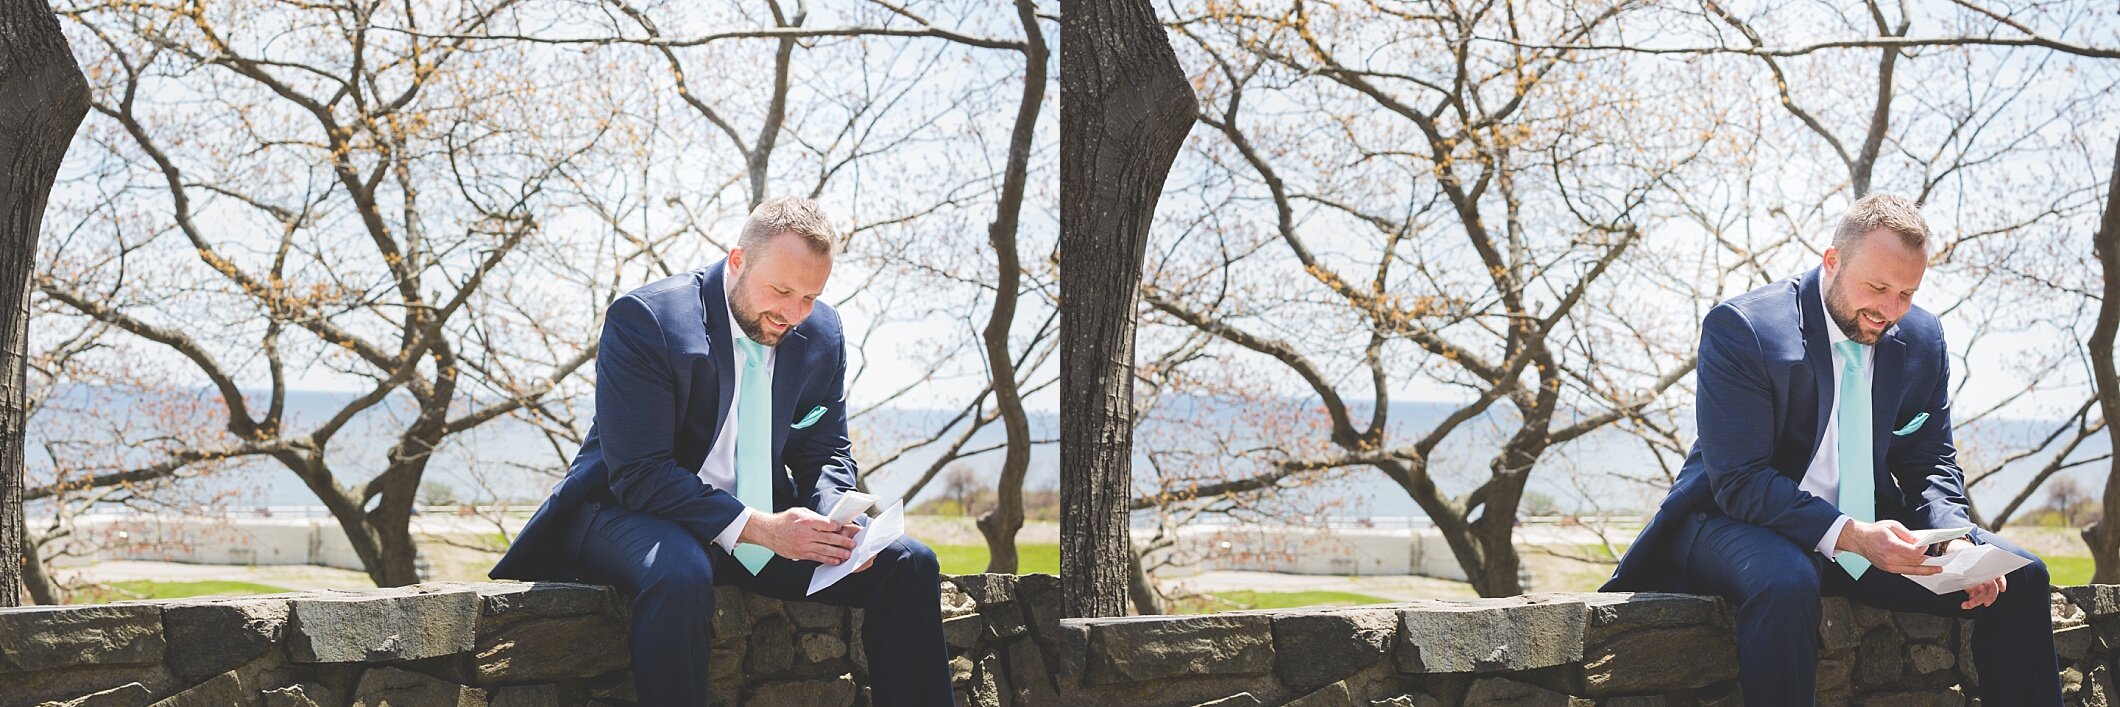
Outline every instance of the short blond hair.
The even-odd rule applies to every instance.
[[[1929,244],[1929,230],[1917,204],[1903,197],[1891,194],[1874,193],[1857,200],[1842,217],[1832,240],[1832,247],[1841,251],[1843,258],[1849,257],[1863,236],[1880,229],[1887,229],[1898,235],[1904,246],[1927,253]]]
[[[829,256],[833,254],[838,238],[837,233],[819,205],[811,199],[793,196],[782,196],[765,200],[750,213],[738,240],[738,247],[748,252],[758,252],[770,239],[783,234],[791,234],[801,237],[814,254]]]

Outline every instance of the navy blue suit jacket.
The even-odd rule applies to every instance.
[[[1827,327],[1834,326],[1820,305],[1821,270],[1813,271],[1754,290],[1717,305],[1704,317],[1697,369],[1697,438],[1667,498],[1620,563],[1604,591],[1677,591],[1686,589],[1681,568],[1671,567],[1668,543],[1692,541],[1674,536],[1686,513],[1708,510],[1776,532],[1808,550],[1816,545],[1840,514],[1833,504],[1798,488],[1821,439],[1837,393]],[[1939,322],[1932,313],[1915,306],[1882,336],[1873,353],[1872,420],[1877,519],[1893,519],[1915,529],[1971,526],[1952,436],[1948,391],[1948,355]],[[1924,413],[1918,427],[1906,431]]]
[[[495,579],[576,580],[580,537],[564,537],[573,515],[592,500],[670,519],[707,545],[739,515],[744,505],[729,491],[706,485],[697,474],[729,413],[736,383],[724,285],[724,263],[656,281],[625,294],[607,308],[596,361],[595,414],[592,426],[565,479],[535,513],[489,575]],[[856,469],[847,432],[845,408],[845,348],[839,317],[831,307],[819,301],[809,317],[788,332],[776,349],[773,378],[773,460],[775,512],[796,506],[824,510],[855,485]],[[819,406],[826,412],[802,428],[793,427]]]

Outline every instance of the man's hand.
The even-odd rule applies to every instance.
[[[781,557],[819,562],[828,565],[837,565],[850,557],[855,544],[846,529],[859,529],[851,524],[838,524],[808,508],[796,507],[779,513],[767,514],[753,512],[737,541],[762,545]]]
[[[851,541],[864,527],[850,522],[842,526],[839,532]],[[864,571],[872,566],[875,558],[872,556],[853,572],[858,573]]]
[[[1921,564],[1926,558],[1926,545],[1915,544],[1915,537],[1899,522],[1892,520],[1872,522],[1850,520],[1837,539],[1835,549],[1841,551],[1852,551],[1869,560],[1876,568],[1903,575],[1927,575],[1939,573],[1942,568]]]
[[[1993,580],[1965,589],[1969,599],[1961,603],[1961,609],[1969,610],[1978,607],[1992,605],[2007,588],[2006,577],[1998,577]],[[1943,550],[1945,554],[1959,550],[1972,547],[1973,543],[1968,539],[1961,537],[1952,540],[1945,544]]]

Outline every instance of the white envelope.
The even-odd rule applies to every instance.
[[[806,595],[812,595],[848,576],[904,534],[903,501],[893,505],[854,536],[858,545],[847,560],[837,565],[821,565],[815,569]]]
[[[1915,538],[1913,544],[1925,546],[1948,541],[1968,534],[1972,528],[1966,526],[1966,528],[1921,530],[1909,531]]]
[[[1945,594],[1966,589],[1994,579],[2029,564],[2031,560],[1991,545],[1978,545],[1953,551],[1941,556],[1926,559],[1923,564],[1942,567],[1942,572],[1930,575],[1904,575],[1909,579],[1937,594]]]

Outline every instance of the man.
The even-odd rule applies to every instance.
[[[1981,529],[1942,550],[1987,543],[2033,560],[2028,566],[1968,591],[1936,595],[1902,575],[1935,574],[1908,529],[1971,528],[1950,427],[1948,351],[1936,316],[1911,304],[1926,269],[1928,229],[1916,206],[1903,198],[1879,194],[1860,199],[1845,214],[1818,269],[1732,298],[1707,313],[1698,354],[1697,440],[1666,500],[1603,588],[1607,591],[1694,591],[1723,595],[1736,609],[1741,688],[1748,706],[1812,705],[1816,690],[1817,638],[1823,593],[1883,608],[1974,619],[1973,654],[1985,705],[2059,705],[2061,692],[2049,618],[2048,574],[2035,556]]]
[[[856,485],[845,412],[845,350],[840,321],[834,309],[816,300],[829,278],[835,233],[815,202],[786,197],[765,201],[750,215],[736,246],[720,264],[648,284],[619,298],[607,310],[596,362],[595,421],[565,479],[525,526],[490,576],[526,580],[580,580],[612,584],[632,597],[631,647],[637,696],[643,705],[700,706],[709,701],[708,676],[716,584],[732,584],[760,595],[865,608],[863,635],[875,705],[953,705],[941,625],[937,559],[929,548],[909,538],[899,540],[861,569],[815,595],[805,596],[814,568],[847,560],[860,526],[834,524],[821,515]]]

